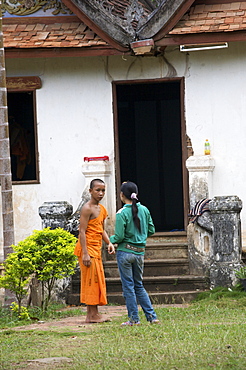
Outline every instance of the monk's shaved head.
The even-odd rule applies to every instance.
[[[105,184],[103,180],[99,179],[93,179],[90,183],[90,189],[94,189],[92,188],[94,187],[96,182],[98,182],[104,184]]]

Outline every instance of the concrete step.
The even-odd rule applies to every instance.
[[[144,285],[151,298],[153,303],[181,303],[188,302],[195,298],[199,291],[203,291],[209,289],[209,283],[206,277],[202,276],[189,275],[189,264],[187,238],[186,232],[175,231],[164,233],[156,233],[147,240],[144,270]],[[108,302],[114,304],[125,304],[122,294],[122,288],[117,266],[115,255],[108,255],[104,247],[103,252],[104,267],[106,279]],[[78,271],[72,278],[72,283],[70,287],[70,293],[66,301],[69,304],[79,305],[80,301],[79,295],[80,289],[80,275]]]
[[[148,293],[173,292],[205,290],[209,288],[207,278],[203,276],[187,275],[182,276],[180,275],[172,275],[170,276],[145,276],[143,280],[144,286]],[[121,292],[122,288],[120,278],[113,277],[111,278],[106,278],[107,290],[108,294]]]
[[[194,291],[188,291],[166,292],[149,292],[149,296],[153,304],[179,304],[191,302],[197,296],[200,291],[196,290]],[[107,299],[109,304],[125,305],[125,301],[121,291],[116,293],[107,293]],[[73,305],[80,306],[80,295],[77,293],[69,295],[67,302],[68,305]]]
[[[195,290],[197,291],[191,291],[163,292],[155,293],[151,292],[150,291],[149,296],[153,304],[181,304],[190,302],[195,299],[199,292],[199,290]],[[125,301],[123,295],[119,293],[108,293],[107,295],[108,303],[113,304],[125,305]]]
[[[81,304],[80,299],[80,295],[77,291],[77,293],[70,293],[66,298],[66,304],[68,305],[79,306]]]
[[[145,259],[151,258],[151,259],[180,258],[188,258],[188,247],[187,242],[156,242],[152,242],[152,244],[149,240],[146,246],[145,256]]]
[[[169,259],[180,258],[188,258],[188,247],[187,242],[170,242],[148,241],[145,251],[145,260],[148,259],[166,259],[171,258]],[[104,261],[112,261],[116,260],[116,256],[114,255],[109,255],[105,253],[104,254]]]
[[[144,266],[144,276],[152,276],[173,275],[189,275],[189,264],[187,258],[176,258],[174,259],[145,259]],[[104,263],[105,278],[115,277],[119,277],[118,267],[116,261],[108,261]]]
[[[171,232],[157,232],[153,235],[147,238],[149,242],[155,241],[153,242],[187,242],[187,233],[184,231],[175,231]]]
[[[157,297],[159,302],[163,303],[174,302],[179,303],[182,301],[188,301],[194,296],[196,292],[203,291],[209,289],[209,283],[206,277],[202,276],[186,275],[172,275],[168,276],[145,276],[143,280],[146,290],[152,298]],[[122,285],[119,277],[106,277],[107,293],[110,303],[122,304]],[[80,277],[77,273],[73,278],[73,283],[70,287],[70,293],[66,300],[67,304],[79,305],[80,281]],[[188,292],[193,292],[192,294],[188,294]],[[171,299],[172,294],[174,298]],[[180,297],[184,295],[182,299]]]

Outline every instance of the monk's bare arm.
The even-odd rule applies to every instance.
[[[110,242],[107,232],[104,230],[102,235],[102,239],[104,240],[107,245],[108,252],[109,254],[113,254],[115,253],[115,249],[114,245]]]
[[[91,210],[89,206],[90,205],[85,204],[82,208],[80,216],[80,222],[79,231],[80,241],[82,248],[82,260],[84,265],[88,267],[90,266],[91,260],[90,262],[90,257],[88,253],[87,246],[86,238],[86,234],[85,234],[88,224],[91,214]]]

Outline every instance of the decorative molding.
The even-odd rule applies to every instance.
[[[73,13],[64,5],[61,0],[3,0],[2,5],[2,13],[8,12],[9,14],[19,16],[26,16],[35,13],[41,9],[45,12],[51,9],[55,9],[52,12],[53,15],[64,14],[64,15]]]
[[[213,171],[215,167],[215,163],[214,158],[209,155],[205,155],[203,156],[190,156],[186,161],[186,166],[189,172],[213,172]]]
[[[190,156],[186,161],[186,166],[188,170],[189,174],[189,191],[190,209],[192,209],[198,201],[204,198],[210,198],[213,191],[213,178],[212,180],[213,171],[215,167],[215,163],[214,158],[209,155],[202,156]]]
[[[150,54],[152,50],[153,48],[154,50],[154,43],[153,39],[149,39],[147,40],[142,40],[133,42],[130,44],[133,51],[135,55],[139,55]]]
[[[94,3],[98,9],[108,17],[110,18],[112,23],[115,23],[119,25],[128,33],[132,35],[135,35],[135,31],[133,25],[133,23],[138,24],[138,22],[145,23],[144,11],[143,7],[139,4],[137,0],[133,0],[130,4],[125,10],[124,15],[125,19],[123,19],[114,13],[114,6],[109,4],[106,4],[106,1],[96,0],[91,0],[90,3]]]
[[[35,76],[32,76],[28,77],[7,77],[6,80],[7,87],[8,91],[12,90],[13,91],[32,91],[38,89],[40,89],[42,85],[41,80],[39,77]]]
[[[105,178],[110,176],[112,172],[111,167],[111,165],[109,161],[92,161],[90,162],[84,162],[82,165],[82,172],[85,177],[87,180],[88,185],[93,178],[102,178],[102,180],[105,180]]]
[[[105,0],[75,0],[79,7],[84,10],[87,15],[91,17],[95,22],[95,23],[103,21],[101,25],[106,26],[105,21],[107,22],[110,21],[110,24],[121,28],[129,37],[128,42],[136,40],[136,28],[140,27],[147,22],[148,16],[143,7],[137,0],[130,1],[129,5],[124,7],[125,9],[120,16],[112,4]]]
[[[133,0],[130,5],[130,6],[126,8],[125,14],[126,20],[126,24],[129,28],[133,29],[132,24],[133,22],[137,23],[137,27],[141,27],[145,23],[147,19],[144,15],[144,10],[137,0]]]

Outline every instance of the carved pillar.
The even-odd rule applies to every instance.
[[[210,272],[211,287],[220,286],[232,286],[236,281],[234,270],[240,266],[242,249],[241,242],[240,213],[242,206],[242,201],[236,196],[218,196],[213,198],[209,204],[213,228]]]
[[[108,217],[105,224],[105,228],[109,235],[111,235],[114,227],[113,222],[112,216],[113,212],[112,207],[112,198],[110,182],[111,178],[111,173],[112,173],[111,169],[110,162],[106,160],[95,160],[91,161],[85,161],[82,165],[82,172],[85,177],[86,181],[86,185],[82,197],[86,198],[88,196],[90,200],[89,191],[89,187],[90,183],[93,179],[98,178],[104,181],[106,186],[106,192],[105,196],[102,201],[102,203],[106,208],[108,213]],[[108,258],[108,254],[105,252],[105,248],[102,248],[102,255],[104,261]]]
[[[110,192],[111,187],[109,184],[111,172],[110,167],[108,160],[94,160],[92,161],[86,161],[82,166],[82,172],[85,177],[86,181],[84,190],[81,197],[81,201],[77,209],[67,221],[65,229],[67,230],[77,237],[78,237],[79,222],[81,209],[86,202],[90,200],[89,186],[91,181],[96,178],[98,178],[104,181],[106,185],[106,194],[103,200],[102,199],[102,204],[105,205],[109,215],[107,222],[107,228],[112,227],[112,205],[110,201],[109,190]]]
[[[90,183],[93,179],[98,178],[104,181],[106,186],[106,192],[105,196],[102,201],[103,206],[104,205],[108,212],[109,216],[108,220],[108,224],[111,224],[112,206],[112,204],[110,194],[111,187],[110,184],[111,174],[112,172],[110,166],[110,162],[108,161],[99,161],[93,160],[95,161],[87,161],[82,164],[82,172],[85,177],[86,181],[86,184],[85,189],[83,193],[82,198],[85,197],[86,199],[86,193],[89,200],[90,199],[89,192],[89,187]]]
[[[52,229],[59,228],[57,227],[65,228],[67,220],[72,213],[73,211],[73,207],[68,202],[64,201],[55,201],[53,202],[44,202],[44,204],[43,205],[39,207],[39,216],[41,217],[42,221],[42,227],[44,228],[49,227]]]
[[[204,198],[209,198],[212,192],[212,173],[214,169],[215,165],[214,159],[209,155],[202,156],[190,156],[186,161],[186,166],[189,172],[189,186],[190,208],[193,208],[196,202]]]

